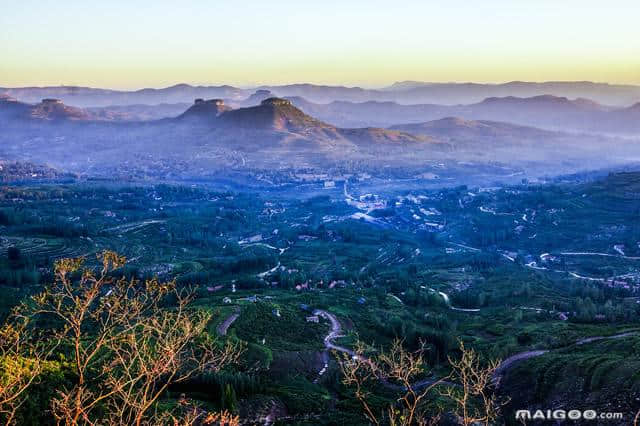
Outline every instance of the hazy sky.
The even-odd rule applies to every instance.
[[[119,88],[159,87],[177,83],[250,85],[301,82],[372,86],[386,85],[399,80],[503,82],[513,80],[587,80],[640,84],[640,0],[467,0],[408,1],[348,0],[335,1],[275,0],[228,1],[146,0],[0,0],[0,86],[47,85],[85,85]]]

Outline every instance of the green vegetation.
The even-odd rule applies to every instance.
[[[576,396],[603,401],[615,394],[638,395],[638,336],[576,344],[583,338],[640,332],[640,174],[617,174],[596,182],[574,184],[522,185],[493,189],[460,187],[437,190],[387,191],[381,208],[368,210],[378,196],[347,198],[342,188],[317,196],[318,190],[296,189],[296,194],[216,191],[205,187],[92,183],[2,187],[0,193],[0,318],[5,320],[11,308],[52,281],[54,260],[85,255],[89,266],[96,266],[95,254],[109,249],[128,257],[127,265],[113,273],[115,277],[175,279],[179,288],[194,287],[193,307],[209,315],[206,332],[215,337],[225,327],[223,340],[245,344],[246,350],[240,364],[223,371],[197,375],[182,383],[170,386],[161,403],[173,404],[182,393],[212,410],[226,409],[239,414],[265,415],[272,409],[292,424],[328,424],[341,418],[363,423],[357,402],[342,383],[333,353],[325,352],[325,338],[333,326],[325,318],[309,319],[319,309],[336,315],[342,330],[331,342],[350,349],[360,339],[371,353],[389,347],[397,336],[410,351],[425,347],[425,357],[435,378],[450,374],[448,358],[458,356],[458,339],[475,350],[483,360],[508,357],[529,350],[550,350],[546,354],[515,364],[503,380],[499,391],[524,404],[545,406],[578,385]],[[60,359],[54,359],[46,378],[35,385],[33,397],[23,408],[23,416],[48,400],[53,390],[72,380]],[[620,410],[631,410],[633,401],[621,395],[614,404]],[[350,182],[349,193],[364,192],[367,186]],[[45,416],[24,420],[24,424],[48,424]]]

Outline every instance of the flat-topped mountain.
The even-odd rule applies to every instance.
[[[235,109],[224,109],[215,114],[208,114],[202,115],[208,124],[224,132],[227,137],[237,134],[239,138],[243,137],[249,139],[256,136],[247,135],[247,131],[255,133],[259,132],[270,137],[286,134],[307,140],[316,142],[329,140],[340,141],[347,141],[359,144],[427,142],[428,138],[408,134],[404,132],[379,128],[354,128],[350,129],[340,128],[317,119],[299,109],[288,99],[271,97],[261,101],[259,105]],[[194,106],[179,118],[183,117],[200,104]],[[223,104],[219,102],[217,106],[221,108]]]
[[[0,102],[17,102],[17,99],[13,97],[6,93],[0,93]]]
[[[306,114],[294,106],[289,100],[273,97],[263,100],[259,105],[251,107],[236,109],[224,114],[220,117],[220,122],[225,125],[250,129],[288,131],[297,133],[323,129],[330,130],[335,130],[335,127],[314,118]]]
[[[44,98],[41,102],[34,105],[23,103],[10,96],[5,95],[0,97],[0,119],[9,120],[57,121],[74,120],[90,120],[93,118],[91,114],[82,109],[66,105],[61,100],[53,98]]]
[[[206,100],[199,98],[194,100],[194,104],[178,117],[180,119],[212,119],[227,111],[231,110],[231,108],[225,105],[224,99],[212,99]]]
[[[87,120],[91,119],[91,115],[82,109],[66,105],[60,99],[49,98],[45,98],[38,104],[34,105],[31,109],[30,116],[35,119],[52,120]]]

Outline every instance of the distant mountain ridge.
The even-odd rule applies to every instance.
[[[493,121],[484,121],[467,120],[457,117],[448,117],[423,123],[416,123],[390,126],[390,129],[403,131],[413,134],[432,137],[444,142],[450,142],[455,144],[466,143],[478,146],[496,146],[496,144],[518,146],[527,143],[541,143],[564,136],[556,132],[544,130],[533,127],[516,125],[509,123]]]
[[[46,98],[54,98],[59,99],[65,103],[79,107],[104,107],[114,105],[144,104],[148,105],[191,102],[194,98],[210,98],[243,99],[251,92],[230,86],[193,86],[186,84],[178,84],[173,86],[159,89],[149,88],[130,91],[84,87],[68,86],[9,88],[0,88],[0,92],[29,103],[34,103]]]
[[[477,102],[484,98],[513,96],[518,97],[532,97],[546,94],[561,97],[591,99],[601,104],[619,106],[627,106],[638,101],[634,101],[640,94],[640,85],[602,83],[586,81],[559,81],[537,82],[514,81],[494,84],[468,83],[440,83],[409,81],[395,83],[381,90],[394,93],[411,92],[414,97],[443,96],[450,98],[449,102],[433,100],[431,102],[448,104]],[[475,97],[474,101],[464,97]],[[458,102],[453,101],[458,98]]]
[[[530,97],[542,95],[550,95],[562,97],[591,99],[599,104],[618,106],[627,106],[640,102],[640,86],[585,82],[510,82],[500,84],[399,82],[389,87],[378,89],[310,84],[306,83],[270,86],[265,85],[250,89],[245,89],[226,85],[216,86],[194,86],[186,84],[177,84],[169,87],[156,89],[150,88],[130,91],[70,86],[8,88],[0,88],[0,92],[5,92],[14,97],[32,103],[44,98],[57,98],[68,104],[80,107],[102,107],[112,105],[184,103],[196,98],[219,98],[236,101],[244,100],[258,89],[271,91],[273,96],[282,97],[302,97],[316,103],[329,103],[335,101],[362,102],[371,101],[392,101],[401,104],[432,104],[451,105],[476,103],[491,97]]]
[[[327,104],[317,104],[300,97],[288,98],[303,110],[323,120],[345,127],[388,127],[399,123],[422,122],[441,119],[447,117],[458,117],[469,120],[484,120],[506,122],[552,130],[640,136],[640,108],[638,104],[623,108],[606,106],[584,98],[572,99],[549,95],[540,95],[528,98],[510,97],[491,97],[474,104],[450,106],[433,104],[403,105],[393,102],[353,102],[337,101]]]

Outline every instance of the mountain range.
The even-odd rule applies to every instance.
[[[154,163],[184,163],[184,167],[206,173],[207,168],[240,164],[250,167],[317,165],[348,159],[370,159],[392,150],[399,155],[437,148],[438,142],[427,136],[410,134],[402,131],[373,128],[348,129],[337,127],[305,114],[288,100],[279,98],[269,98],[254,106],[232,109],[219,99],[206,100],[199,98],[185,111],[176,117],[143,122],[129,122],[105,120],[103,116],[81,109],[70,107],[58,100],[48,99],[33,105],[5,97],[0,100],[0,120],[5,130],[0,136],[0,156],[7,159],[51,164],[76,172],[104,171],[116,167],[150,167]]]
[[[597,126],[598,134],[617,124],[622,129],[637,135],[640,107],[618,108],[608,107],[583,99],[573,100],[547,95],[530,98],[489,98],[477,104],[457,106],[427,105],[400,105],[393,102],[369,102],[359,103],[336,101],[326,104],[316,104],[299,97],[277,98],[268,89],[262,89],[246,98],[228,103],[222,98],[198,99],[174,116],[144,121],[136,120],[121,109],[97,108],[85,109],[67,105],[59,99],[48,98],[34,104],[25,103],[7,95],[0,98],[0,159],[47,164],[75,173],[104,174],[120,168],[127,171],[144,169],[144,173],[177,174],[184,177],[202,176],[222,167],[261,169],[288,167],[325,167],[331,164],[356,161],[378,166],[417,166],[439,160],[494,162],[532,167],[542,170],[561,164],[575,171],[598,163],[617,164],[627,157],[640,155],[639,145],[633,138],[623,139],[589,133],[585,130]],[[531,122],[544,124],[545,129],[532,126]],[[170,109],[165,105],[158,107],[166,113]],[[603,159],[602,152],[606,146],[608,156]]]
[[[501,121],[553,130],[636,136],[640,134],[640,103],[629,107],[615,107],[605,106],[584,98],[572,99],[549,95],[541,95],[528,98],[509,97],[489,98],[474,104],[449,106],[432,104],[404,105],[393,102],[382,102],[372,101],[359,103],[340,101],[335,101],[328,104],[316,104],[299,97],[289,99],[303,110],[319,118],[339,125],[352,127],[367,126],[387,127],[399,123],[422,122],[455,116],[470,120],[480,120]]]
[[[477,103],[462,105],[419,104],[405,105],[390,101],[369,101],[365,102],[333,101],[329,103],[316,103],[299,96],[290,96],[286,98],[307,114],[339,127],[387,127],[401,123],[417,123],[451,117],[458,117],[468,120],[500,121],[552,130],[631,136],[640,135],[640,102],[628,107],[614,107],[600,104],[592,100],[584,98],[571,99],[552,95],[541,95],[525,98],[512,96],[487,98]],[[77,119],[88,118],[94,120],[117,121],[140,121],[174,117],[183,113],[191,103],[164,104],[154,105],[121,105],[84,108],[83,112],[77,111]],[[266,89],[260,89],[242,99],[220,99],[227,107],[236,108],[253,106],[268,98],[276,97],[275,93]],[[40,102],[42,115],[55,116],[56,104],[50,101],[45,108],[44,102]],[[3,98],[16,100],[8,93]]]
[[[131,91],[69,86],[6,88],[0,88],[0,93],[5,92],[9,95],[27,102],[34,103],[44,98],[57,98],[68,104],[80,107],[101,107],[113,105],[176,103],[187,103],[196,98],[223,98],[229,101],[239,101],[245,99],[258,89],[267,90],[279,97],[302,97],[314,103],[329,103],[334,101],[363,102],[371,101],[384,102],[388,101],[403,104],[429,104],[452,105],[476,103],[490,97],[532,97],[542,95],[551,95],[561,97],[591,99],[600,104],[622,107],[632,105],[640,101],[640,86],[585,82],[512,82],[499,84],[400,82],[381,89],[368,89],[356,87],[333,86],[309,84],[296,84],[273,86],[262,86],[255,88],[240,88],[226,85],[218,86],[196,86],[181,84],[159,89],[149,88]]]

